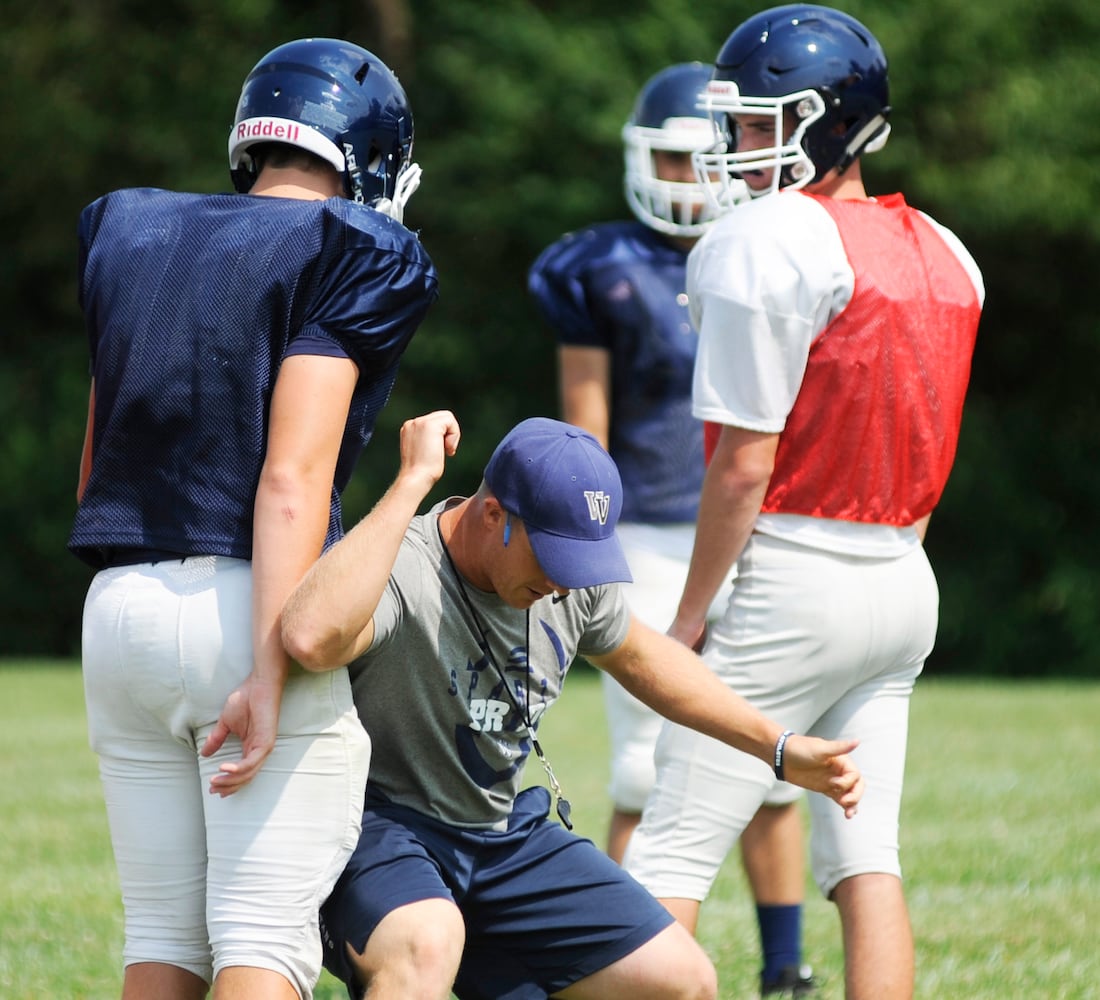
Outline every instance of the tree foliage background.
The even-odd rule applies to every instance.
[[[83,205],[110,189],[138,184],[204,191],[229,190],[225,146],[241,81],[260,56],[283,41],[308,35],[348,37],[377,52],[396,70],[410,95],[424,180],[406,215],[440,268],[441,297],[407,354],[398,385],[348,496],[349,520],[366,511],[396,468],[396,431],[404,418],[431,408],[450,407],[464,425],[464,442],[438,493],[474,489],[490,447],[516,419],[557,412],[553,343],[525,294],[526,269],[540,250],[565,230],[622,215],[620,129],[641,83],[668,62],[712,59],[730,30],[760,6],[739,0],[542,0],[384,0],[298,4],[275,0],[43,1],[6,16],[0,54],[7,71],[0,218],[4,233],[0,294],[3,352],[0,380],[0,654],[71,655],[78,651],[81,602],[91,573],[65,551],[86,408],[88,351],[76,302],[76,220]],[[956,468],[927,540],[941,586],[941,630],[930,672],[1093,675],[1100,641],[1100,539],[1091,522],[1100,501],[1099,427],[1096,382],[1100,349],[1093,282],[1100,271],[1100,78],[1094,66],[1100,7],[1090,0],[959,2],[955,0],[854,0],[841,6],[870,25],[890,56],[894,113],[891,143],[865,165],[871,192],[899,191],[960,234],[984,269],[987,297]]]

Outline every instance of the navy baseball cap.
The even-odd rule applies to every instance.
[[[534,417],[517,424],[498,445],[484,470],[484,479],[504,510],[522,520],[538,563],[553,582],[571,590],[615,582],[633,582],[627,562],[614,530],[622,508],[622,486],[616,464],[594,437],[576,426],[549,418]]]

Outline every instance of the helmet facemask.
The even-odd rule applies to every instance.
[[[364,134],[353,131],[336,138],[343,151],[345,164],[344,173],[347,196],[353,201],[370,205],[377,210],[402,223],[405,205],[418,187],[422,171],[418,164],[411,162],[412,144],[411,137],[394,148],[385,135]],[[362,152],[366,151],[365,162],[361,162]]]
[[[668,235],[687,238],[698,237],[717,214],[714,204],[707,198],[702,186],[696,182],[666,180],[659,176],[654,153],[659,152],[677,153],[689,155],[714,145],[714,128],[706,118],[669,118],[659,129],[629,124],[623,127],[625,169],[624,184],[626,198],[636,217],[649,227]]]
[[[624,188],[627,201],[638,220],[654,230],[672,237],[691,239],[699,237],[719,213],[689,168],[691,156],[698,151],[712,148],[716,140],[714,125],[699,104],[699,95],[713,75],[713,66],[694,62],[671,65],[652,76],[639,91],[629,118],[622,130],[624,149]],[[658,162],[662,154],[684,157],[684,163],[676,170],[663,168]]]
[[[399,222],[403,222],[403,212],[408,201],[419,186],[422,173],[422,168],[416,163],[406,162],[399,169],[397,173],[393,198],[380,197],[372,206],[378,211],[389,216]]]
[[[714,121],[716,130],[726,135],[725,141],[692,157],[696,171],[710,196],[720,205],[734,192],[743,198],[745,172],[770,172],[770,184],[761,188],[748,187],[748,194],[753,198],[773,193],[782,188],[800,188],[814,180],[817,170],[805,147],[808,130],[825,115],[826,107],[821,95],[812,89],[776,98],[739,96],[736,84],[730,81],[716,80],[709,84],[702,103]],[[770,117],[774,122],[775,145],[738,152],[738,128],[735,117],[739,115]]]

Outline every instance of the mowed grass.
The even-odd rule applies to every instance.
[[[1100,995],[1100,684],[960,682],[923,678],[913,701],[908,772],[902,827],[903,860],[918,952],[917,997],[932,1000],[1067,1000]],[[0,825],[0,996],[7,1000],[113,998],[120,991],[121,914],[94,757],[87,746],[80,672],[71,663],[25,662],[0,664],[0,759],[4,776]],[[540,739],[572,804],[576,831],[602,844],[606,820],[606,737],[597,674],[581,668],[570,679],[565,695],[541,726]],[[730,858],[703,910],[699,938],[719,967],[722,998],[754,997],[759,952],[752,907],[736,855]],[[824,982],[823,1000],[843,997],[843,968],[836,911],[807,883],[805,955]],[[347,994],[327,973],[315,993],[319,1000],[338,1000]],[[532,783],[544,779],[537,761],[530,773]]]

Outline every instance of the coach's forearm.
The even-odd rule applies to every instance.
[[[287,600],[282,617],[282,642],[291,656],[309,670],[328,670],[347,664],[368,647],[373,637],[373,618],[407,528],[434,482],[415,472],[402,472],[373,509],[351,531],[316,562]]]
[[[717,677],[696,654],[675,639],[652,630],[635,619],[623,644],[610,654],[592,658],[593,662],[613,676],[624,688],[664,717],[714,738],[770,764],[773,758],[776,741],[783,730],[781,726],[758,711]]]

